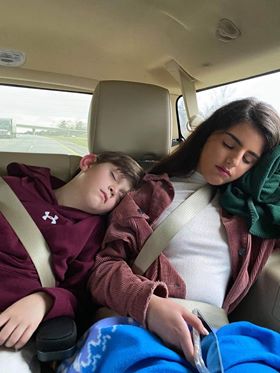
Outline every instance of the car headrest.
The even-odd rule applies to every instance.
[[[140,162],[154,160],[158,160],[169,153],[171,146],[171,124],[170,101],[169,92],[164,88],[153,85],[139,83],[119,81],[100,81],[94,92],[89,114],[89,152],[100,153],[104,151],[121,151],[128,154]]]
[[[0,163],[0,176],[8,174],[6,168],[9,163],[14,162],[26,164],[35,166],[46,167],[50,168],[53,175],[65,181],[69,181],[79,169],[79,164],[82,157],[74,155],[56,154],[29,153],[13,152],[1,152]]]

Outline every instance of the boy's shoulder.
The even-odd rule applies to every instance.
[[[31,179],[35,180],[39,180],[44,183],[47,182],[51,182],[51,183],[55,189],[56,188],[65,184],[65,182],[56,177],[51,174],[51,170],[47,167],[44,167],[24,164],[13,162],[7,165],[7,175],[20,178],[24,177],[28,177]]]

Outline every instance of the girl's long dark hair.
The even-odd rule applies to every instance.
[[[216,110],[212,115],[196,128],[184,142],[174,152],[163,159],[150,170],[151,173],[158,174],[167,173],[170,177],[175,176],[188,176],[196,169],[202,149],[209,136],[216,131],[226,131],[231,127],[242,122],[252,124],[256,129],[264,138],[266,142],[265,152],[273,148],[280,143],[280,119],[276,111],[269,105],[254,98],[248,98],[234,101]]]

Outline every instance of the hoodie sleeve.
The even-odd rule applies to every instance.
[[[51,308],[46,315],[44,319],[49,319],[54,318],[60,316],[64,316],[75,317],[77,310],[79,299],[81,299],[85,296],[86,292],[86,284],[88,277],[89,272],[93,265],[95,261],[84,258],[82,260],[78,260],[71,264],[71,269],[72,275],[68,274],[67,279],[62,283],[58,286],[54,288],[39,288],[34,291],[42,291],[48,294],[52,299],[53,303]],[[75,269],[77,270],[75,275]]]
[[[44,288],[42,289],[38,289],[38,291],[42,291],[48,294],[52,299],[53,303],[51,308],[44,318],[46,320],[61,316],[68,316],[74,318],[76,313],[77,307],[77,299],[74,294],[70,291],[64,288]]]
[[[74,317],[76,313],[79,302],[83,300],[87,295],[88,297],[87,282],[88,278],[95,261],[95,254],[100,249],[103,237],[104,237],[104,225],[102,221],[97,226],[92,238],[76,258],[69,264],[64,281],[59,284],[54,288],[39,288],[34,291],[43,291],[50,295],[53,301],[53,305],[45,317],[45,319],[49,319],[60,316],[67,316]]]

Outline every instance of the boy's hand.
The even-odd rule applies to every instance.
[[[43,292],[37,292],[21,299],[13,304],[0,314],[0,346],[11,347],[18,349],[22,348],[29,340],[51,306],[52,302],[51,297],[47,294]]]
[[[152,295],[147,312],[147,323],[148,329],[158,335],[167,345],[183,352],[188,361],[193,362],[194,350],[191,334],[188,325],[195,327],[201,334],[208,334],[199,318],[182,306],[174,302],[170,299],[162,298],[155,295]]]

